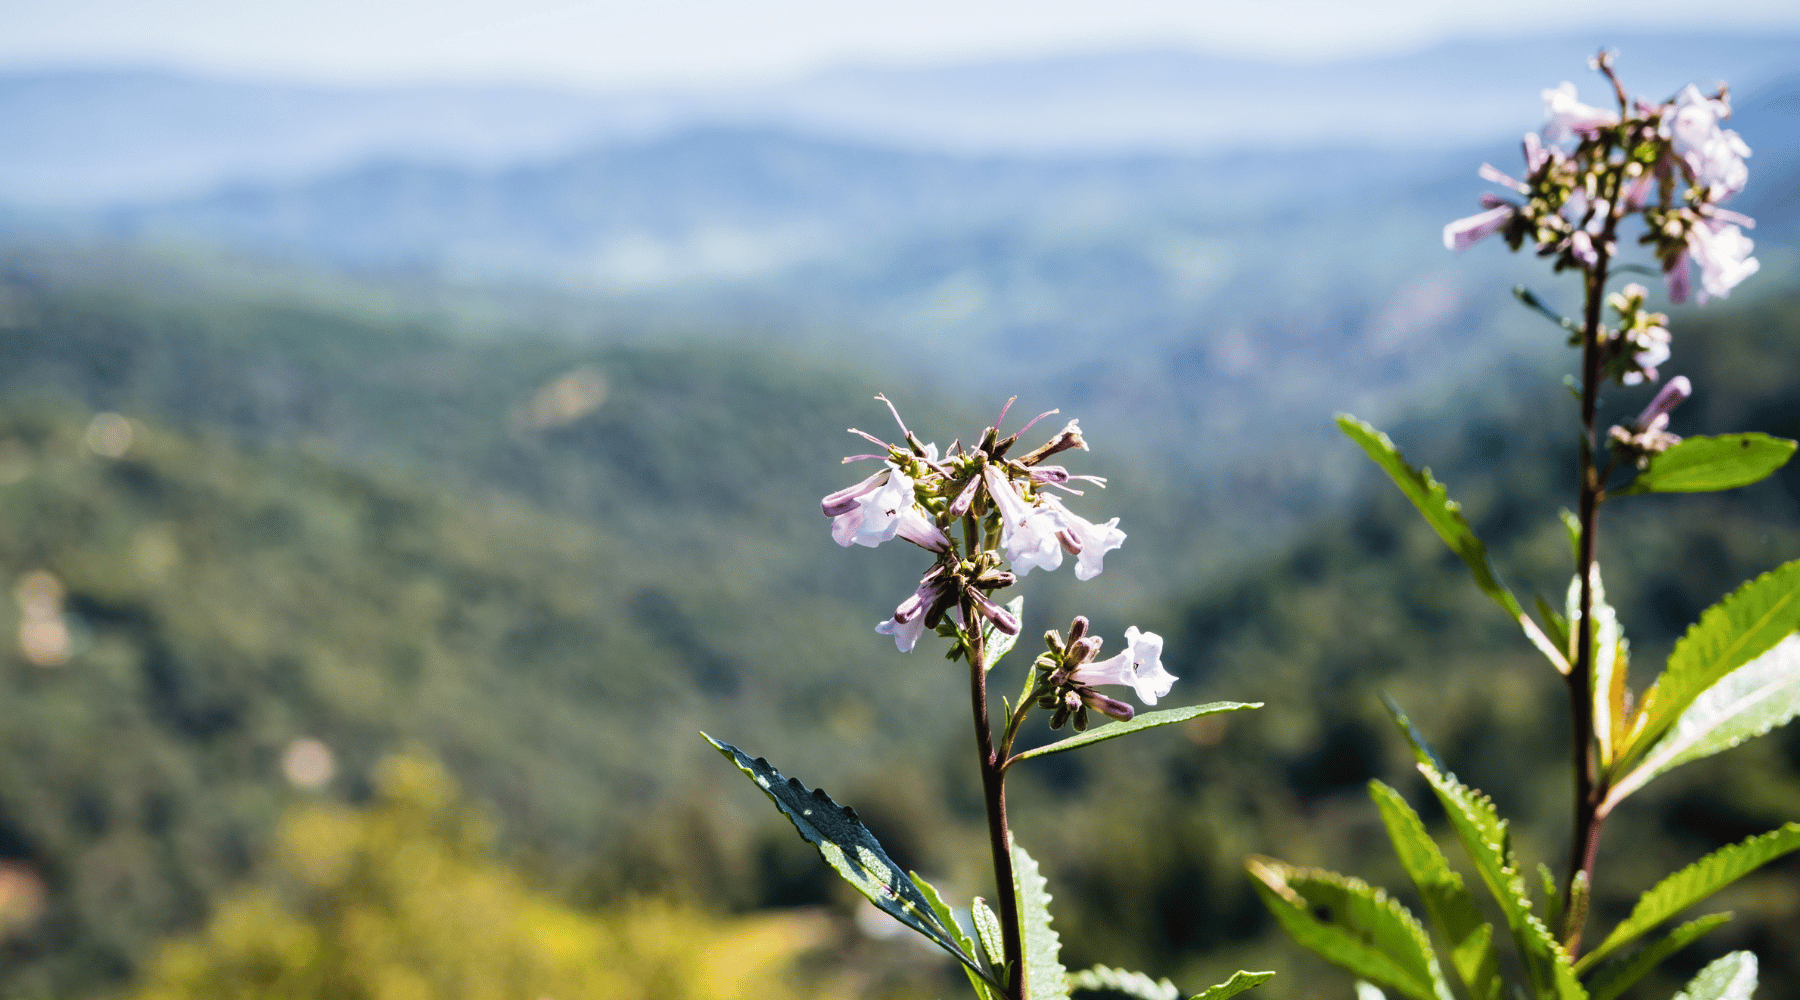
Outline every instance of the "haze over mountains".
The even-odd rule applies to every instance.
[[[547,322],[519,303],[561,297],[560,329],[577,337],[655,336],[672,329],[818,351],[985,393],[999,370],[1016,391],[1047,394],[1159,452],[1234,439],[1179,463],[1212,468],[1304,429],[1320,434],[1337,407],[1379,415],[1543,342],[1503,290],[1535,275],[1530,263],[1488,246],[1458,261],[1441,250],[1442,223],[1475,210],[1482,159],[1513,170],[1517,136],[1540,121],[1539,90],[1571,78],[1595,101],[1604,82],[1584,70],[1590,39],[1460,42],[1405,56],[1316,65],[1257,65],[1165,51],[914,69],[842,70],[779,86],[733,92],[594,95],[515,88],[334,89],[207,82],[137,74],[52,74],[0,83],[0,123],[22,138],[0,169],[0,230],[150,248],[199,247],[390,282],[504,289],[514,326]],[[1756,234],[1765,266],[1778,271],[1793,237],[1800,37],[1641,36],[1618,41],[1627,84],[1658,96],[1690,80],[1733,82],[1737,128],[1756,151],[1742,208],[1765,217]],[[940,371],[928,359],[953,347],[966,363]]]

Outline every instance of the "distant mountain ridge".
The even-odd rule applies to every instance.
[[[1582,62],[1603,39],[1578,37],[1451,42],[1405,55],[1293,66],[1228,60],[1181,51],[1138,51],[921,67],[836,69],[785,84],[728,91],[601,93],[518,86],[351,87],[209,80],[151,71],[75,70],[0,76],[0,135],[7,136],[7,155],[0,159],[0,205],[28,208],[95,205],[196,195],[230,182],[291,183],[384,158],[496,169],[559,156],[592,142],[634,142],[703,125],[788,128],[916,149],[992,154],[1208,153],[1319,144],[1443,150],[1508,135],[1535,112],[1536,91],[1583,75]],[[1728,79],[1743,90],[1799,67],[1800,36],[1617,35],[1628,80],[1655,97],[1691,79]]]

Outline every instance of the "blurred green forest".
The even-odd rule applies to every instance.
[[[839,465],[848,426],[889,433],[872,393],[887,390],[927,440],[977,432],[1008,392],[972,405],[931,386],[884,384],[879,357],[844,359],[677,338],[651,346],[605,346],[520,335],[469,338],[324,303],[215,298],[10,272],[0,284],[0,575],[17,586],[0,658],[0,889],[0,996],[194,995],[195,968],[284,968],[279,940],[328,940],[333,917],[295,860],[308,822],[344,838],[398,806],[379,762],[414,747],[421,775],[438,759],[491,820],[496,835],[442,849],[523,906],[549,908],[597,958],[637,915],[697,944],[750,931],[720,916],[785,908],[852,938],[851,899],[777,815],[694,735],[704,726],[854,805],[895,856],[964,900],[982,891],[984,836],[957,670],[924,652],[904,658],[870,629],[911,588],[921,560],[897,547],[843,552],[830,542],[816,501],[858,474]],[[1258,904],[1240,868],[1252,850],[1401,885],[1363,782],[1382,776],[1433,816],[1379,707],[1380,690],[1399,698],[1458,772],[1517,820],[1522,854],[1560,867],[1568,823],[1563,688],[1400,497],[1372,474],[1344,507],[1279,538],[1256,529],[1261,496],[1234,477],[1187,483],[1126,446],[1099,441],[1084,467],[1113,477],[1113,491],[1081,500],[1133,532],[1100,581],[1028,587],[1028,631],[1087,610],[1107,635],[1134,623],[1167,635],[1178,701],[1267,700],[1264,711],[1042,761],[1017,783],[1017,831],[1049,874],[1069,966],[1101,961],[1206,984],[1239,967],[1280,969],[1280,995],[1349,996],[1343,976],[1289,945]],[[1555,510],[1572,502],[1574,410],[1552,374],[1559,333],[1546,326],[1544,348],[1387,431],[1459,497],[1515,589],[1559,600],[1572,565]],[[1686,623],[1743,578],[1800,555],[1800,469],[1721,496],[1629,498],[1606,508],[1600,552],[1644,681]],[[1800,814],[1800,731],[1788,729],[1665,778],[1614,821],[1601,854],[1603,920],[1669,868]],[[1700,390],[1674,417],[1677,433],[1759,430],[1800,438],[1800,293],[1789,290],[1678,313],[1675,364]],[[1634,995],[1667,997],[1681,973],[1734,946],[1760,952],[1766,995],[1800,993],[1800,866],[1790,857],[1718,899],[1739,917]],[[842,988],[873,995],[948,995],[958,973],[901,943],[860,942],[858,957],[891,951],[894,967]],[[320,742],[336,766],[317,788],[282,775],[300,740]],[[267,995],[325,995],[301,974]],[[1609,411],[1634,414],[1647,392],[1618,391]],[[389,918],[423,921],[431,909],[394,903]],[[403,843],[371,841],[358,849],[408,858]]]

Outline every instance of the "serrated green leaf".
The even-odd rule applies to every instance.
[[[1728,912],[1703,917],[1680,926],[1663,938],[1626,959],[1615,960],[1597,970],[1589,984],[1592,1000],[1614,1000],[1668,957],[1709,931],[1729,921],[1733,915]]]
[[[1604,941],[1578,963],[1577,970],[1585,970],[1616,950],[1764,864],[1800,847],[1800,823],[1789,823],[1780,828],[1721,849],[1669,876],[1641,896],[1629,916],[1612,931]]]
[[[1451,963],[1475,1000],[1500,1000],[1504,989],[1492,940],[1493,929],[1481,916],[1460,875],[1452,870],[1417,814],[1394,789],[1379,781],[1370,781],[1370,791],[1390,835],[1397,857],[1417,888],[1431,921],[1449,946]]]
[[[1796,442],[1759,433],[1742,433],[1725,435],[1689,437],[1649,459],[1648,465],[1633,481],[1612,495],[1630,495],[1657,492],[1707,492],[1731,489],[1760,481],[1784,465],[1794,453]]]
[[[1541,862],[1537,866],[1542,891],[1545,901],[1545,921],[1547,926],[1558,927],[1562,926],[1564,902],[1561,897],[1556,877],[1547,865]]]
[[[1593,702],[1593,730],[1603,768],[1610,765],[1616,756],[1615,752],[1624,736],[1626,679],[1628,668],[1628,646],[1615,610],[1607,602],[1599,566],[1596,561],[1590,568],[1593,627],[1591,631],[1593,646],[1590,675],[1590,690]],[[1577,573],[1571,580],[1567,598],[1567,621],[1570,636],[1577,635],[1580,617],[1580,577]],[[1571,662],[1578,657],[1572,640],[1567,640]]]
[[[1005,964],[1005,954],[1002,924],[998,916],[982,897],[975,897],[971,905],[971,918],[991,968],[1002,969]],[[1009,978],[1011,970],[1007,970],[1005,975],[995,977],[1003,980]]]
[[[1249,972],[1240,970],[1234,973],[1227,982],[1210,987],[1201,993],[1194,996],[1189,1000],[1226,1000],[1272,979],[1277,974],[1272,971]]]
[[[1371,425],[1347,414],[1339,414],[1336,419],[1343,432],[1359,445],[1385,471],[1447,545],[1461,557],[1473,575],[1479,587],[1518,623],[1530,641],[1565,675],[1569,669],[1567,658],[1543,633],[1493,571],[1483,544],[1475,535],[1457,503],[1449,498],[1445,486],[1434,479],[1429,469],[1417,470],[1407,463],[1391,439]]]
[[[1202,716],[1262,707],[1262,703],[1217,702],[1208,704],[1148,713],[1136,716],[1129,721],[1112,723],[1060,741],[1016,754],[1008,763],[1008,767],[1021,761],[1059,753],[1141,731],[1182,722]]]
[[[1059,935],[1051,926],[1047,885],[1036,862],[1015,841],[1012,851],[1021,924],[1025,979],[1023,995],[1027,1000],[1063,1000],[1068,997],[1067,974],[1059,960],[1060,944]]]
[[[1705,611],[1673,648],[1664,672],[1645,693],[1630,734],[1630,744],[1622,759],[1636,757],[1636,751],[1655,743],[1698,696],[1733,671],[1768,651],[1800,626],[1800,560],[1794,560],[1756,578]]]
[[[941,924],[952,933],[958,944],[966,954],[979,959],[983,957],[981,949],[957,920],[952,909],[933,886],[915,872],[908,872],[909,878],[924,896]],[[965,965],[963,971],[969,980],[978,1000],[1002,1000],[987,985],[987,977],[978,975]]]
[[[1430,783],[1474,866],[1500,907],[1532,983],[1534,994],[1572,1000],[1586,997],[1568,959],[1545,924],[1531,910],[1531,899],[1511,853],[1507,821],[1500,819],[1489,797],[1424,763],[1417,766]]]
[[[1578,517],[1566,508],[1561,508],[1558,515],[1564,525],[1570,547],[1572,557],[1578,564],[1580,560],[1579,550],[1580,546],[1581,526]]]
[[[1566,656],[1573,658],[1572,635],[1567,617],[1551,608],[1541,596],[1534,600],[1543,622],[1543,628],[1548,639],[1558,648],[1564,651]]]
[[[1385,692],[1381,692],[1381,697],[1385,706],[1400,732],[1411,748],[1417,763],[1431,766],[1441,772],[1446,770],[1424,736],[1413,724],[1398,702]]]
[[[702,732],[701,736],[763,790],[806,840],[815,846],[826,863],[877,907],[935,943],[985,979],[988,973],[974,956],[964,952],[953,932],[940,923],[928,899],[888,856],[874,836],[860,823],[853,810],[836,803],[821,790],[808,790],[799,780],[785,777],[763,758],[750,758],[739,749]]]
[[[1179,1000],[1179,991],[1169,979],[1153,980],[1146,974],[1097,965],[1089,969],[1068,974],[1068,985],[1071,990],[1078,989],[1097,991],[1110,991],[1143,1000]]]
[[[1642,761],[1608,792],[1607,810],[1650,780],[1682,764],[1717,753],[1764,734],[1800,715],[1800,635],[1790,635],[1761,656],[1732,672],[1694,699]]]
[[[1405,907],[1382,891],[1356,879],[1323,870],[1298,868],[1268,857],[1252,856],[1245,862],[1255,888],[1269,909],[1296,942],[1352,974],[1375,981],[1416,1000],[1452,1000],[1424,928]]]
[[[998,629],[992,621],[984,618],[982,642],[985,659],[984,670],[991,671],[998,663],[1015,645],[1018,639],[1018,633],[1008,634]],[[1016,620],[1022,621],[1023,595],[1015,597],[1004,606],[1011,612]]]
[[[1758,959],[1752,952],[1739,951],[1728,954],[1704,967],[1673,1000],[1750,1000],[1757,985]]]

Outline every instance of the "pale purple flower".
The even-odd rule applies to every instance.
[[[1055,513],[1063,528],[1059,537],[1065,549],[1078,556],[1075,572],[1077,579],[1083,581],[1089,580],[1101,573],[1104,554],[1121,546],[1127,535],[1116,527],[1119,519],[1115,517],[1102,526],[1074,514],[1055,497],[1046,495],[1043,502]]]
[[[989,493],[1000,513],[1002,522],[1002,548],[1017,575],[1023,578],[1035,567],[1053,571],[1060,566],[1063,555],[1063,548],[1057,536],[1062,526],[1055,512],[1043,505],[1027,505],[1004,474],[996,466],[988,465],[983,470],[983,476]]]
[[[1740,192],[1748,180],[1748,169],[1743,160],[1752,152],[1735,131],[1720,128],[1719,122],[1730,115],[1729,105],[1721,99],[1704,97],[1694,85],[1689,85],[1676,98],[1671,107],[1674,113],[1665,119],[1665,126],[1674,153],[1687,167],[1696,185],[1708,190],[1713,200],[1722,201]]]
[[[900,652],[910,652],[925,630],[932,607],[945,597],[946,588],[950,585],[939,578],[940,570],[934,569],[922,579],[915,593],[897,607],[893,615],[876,626],[877,633],[893,636]]]
[[[1444,226],[1443,237],[1445,248],[1458,251],[1465,250],[1480,240],[1501,230],[1510,222],[1516,211],[1515,206],[1503,204],[1475,215],[1454,221]]]
[[[1609,439],[1627,453],[1634,455],[1640,468],[1645,467],[1650,456],[1666,450],[1681,442],[1681,437],[1667,431],[1671,411],[1692,394],[1691,382],[1684,376],[1678,376],[1669,380],[1640,414],[1636,421],[1626,426],[1613,426],[1609,432]]]
[[[1620,118],[1616,112],[1602,110],[1580,103],[1576,98],[1577,88],[1572,82],[1564,82],[1559,88],[1543,90],[1541,95],[1545,103],[1546,123],[1543,130],[1544,141],[1550,145],[1556,145],[1572,135],[1590,138],[1601,128],[1618,124]]]
[[[897,536],[933,551],[942,552],[948,549],[950,541],[916,502],[913,480],[892,461],[887,461],[884,468],[856,484],[824,497],[821,502],[822,511],[832,519],[832,536],[842,547],[857,544],[874,547]],[[936,461],[936,445],[926,445],[921,457],[927,465]]]
[[[1598,253],[1593,243],[1592,236],[1585,230],[1578,230],[1570,237],[1570,251],[1575,258],[1586,267],[1592,268],[1598,263]]]
[[[1754,242],[1746,237],[1739,226],[1714,219],[1702,219],[1687,230],[1687,253],[1700,268],[1702,288],[1697,300],[1703,305],[1710,296],[1726,297],[1732,288],[1759,270],[1759,262],[1751,254],[1754,248]]]
[[[1152,706],[1169,693],[1176,678],[1165,670],[1160,661],[1164,640],[1157,633],[1143,632],[1134,626],[1127,629],[1125,636],[1126,650],[1106,660],[1082,665],[1070,675],[1070,680],[1077,684],[1090,686],[1115,684],[1133,687],[1143,704]]]
[[[855,544],[874,547],[893,538],[899,531],[902,513],[916,506],[912,479],[890,462],[888,467],[856,485],[822,500],[822,508],[832,517],[832,536],[839,545],[846,547]]]
[[[903,622],[898,621],[891,617],[880,622],[874,629],[879,633],[893,637],[897,648],[901,652],[911,652],[925,629],[924,618],[922,614]]]

